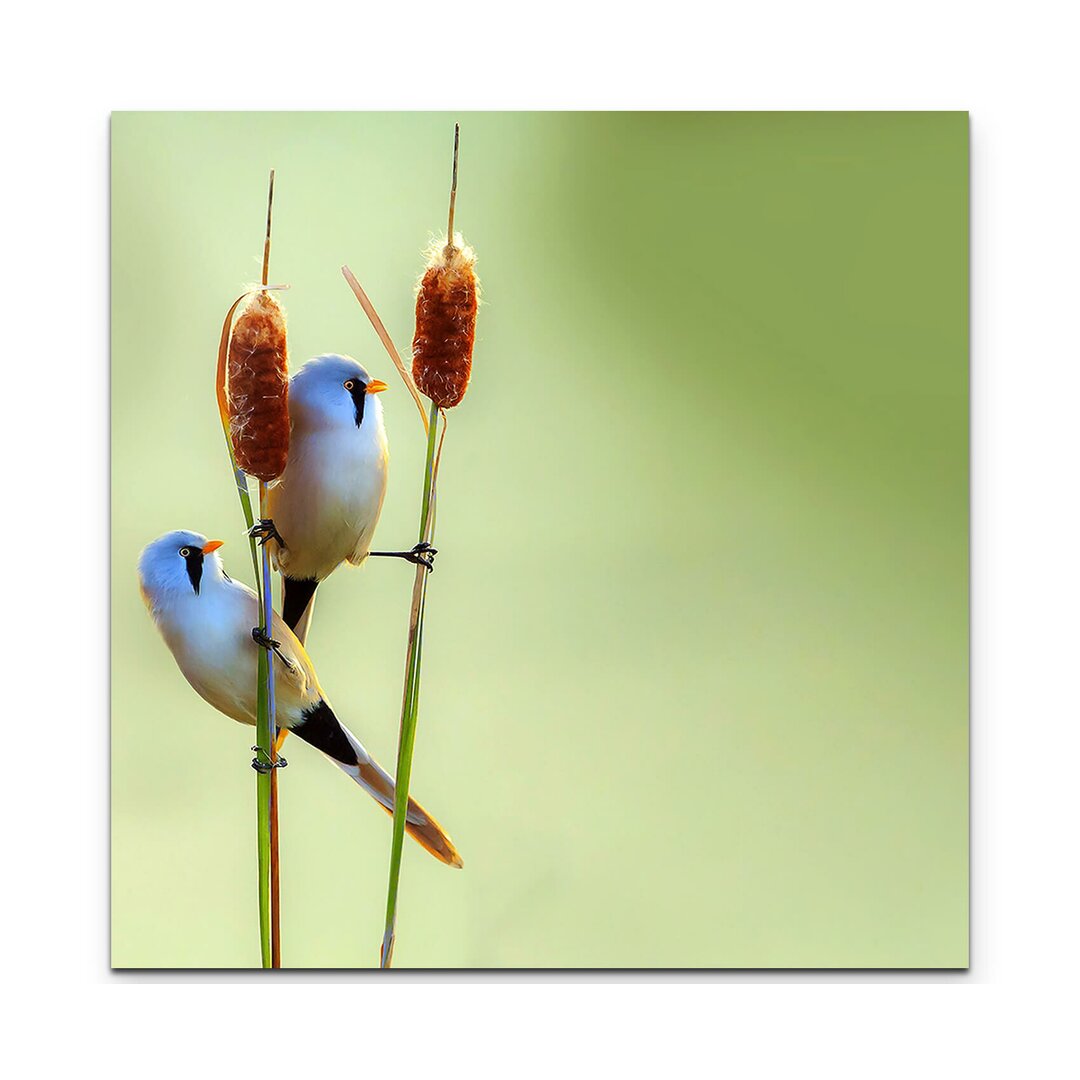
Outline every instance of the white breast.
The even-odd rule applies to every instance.
[[[186,680],[210,704],[234,720],[253,725],[257,718],[257,679],[259,648],[250,635],[258,620],[258,600],[248,587],[223,577],[207,583],[199,595],[193,593],[170,596],[167,603],[154,606],[151,613]],[[277,725],[290,728],[300,721],[303,711],[322,695],[303,648],[276,614],[273,632],[293,666],[289,671],[280,660],[274,662]]]
[[[243,723],[254,724],[256,716],[255,690],[257,675],[257,650],[250,638],[250,631],[257,618],[254,595],[250,591],[232,583],[223,583],[217,587],[204,589],[201,595],[177,598],[156,621],[183,674],[196,691],[213,706],[232,718]]]
[[[388,448],[380,415],[375,423],[364,422],[360,427],[338,427],[307,432],[294,430],[286,470],[270,494],[269,511],[287,547],[276,554],[278,564],[290,577],[323,579],[345,560],[359,564],[369,551],[384,499],[388,472]]]

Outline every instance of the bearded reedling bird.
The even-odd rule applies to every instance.
[[[422,542],[409,551],[375,552],[370,549],[386,491],[388,468],[388,447],[379,395],[388,385],[371,377],[363,366],[348,356],[329,354],[308,361],[289,383],[289,408],[291,427],[288,463],[279,480],[268,492],[268,517],[251,530],[269,544],[272,557],[283,578],[282,616],[301,641],[305,641],[317,586],[344,562],[359,566],[368,556],[399,557],[431,568],[435,549]]]
[[[370,756],[353,734],[338,721],[319,684],[313,665],[301,642],[275,612],[270,639],[258,636],[258,602],[255,592],[226,576],[217,550],[223,543],[189,531],[174,531],[157,538],[142,551],[138,566],[140,590],[152,617],[187,681],[207,702],[230,718],[251,726],[256,723],[258,649],[272,647],[278,659],[274,664],[277,725],[318,749],[366,791],[389,813],[393,811],[394,781]],[[410,797],[407,814],[407,831],[431,854],[448,865],[459,867],[463,864],[453,844],[436,820]]]

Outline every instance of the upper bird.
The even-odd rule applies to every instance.
[[[268,517],[252,530],[270,544],[271,555],[283,576],[282,616],[301,641],[305,640],[316,587],[345,561],[357,566],[369,555],[399,557],[431,567],[435,551],[423,543],[408,551],[372,552],[370,548],[384,499],[388,473],[388,447],[379,393],[388,385],[371,377],[362,365],[348,356],[329,354],[310,360],[291,378],[289,390],[291,429],[288,463],[278,482],[269,490]]]
[[[374,761],[356,737],[338,721],[319,684],[313,665],[301,642],[275,612],[270,640],[257,641],[252,629],[258,625],[258,602],[255,592],[226,576],[217,550],[221,542],[190,531],[174,531],[157,538],[142,551],[138,566],[140,590],[154,621],[186,679],[205,700],[226,715],[242,723],[255,725],[257,712],[257,666],[260,647],[272,647],[280,660],[274,664],[276,724],[318,749],[392,813],[395,781]],[[410,797],[406,827],[412,837],[440,861],[459,868],[463,864],[455,847],[436,820]]]

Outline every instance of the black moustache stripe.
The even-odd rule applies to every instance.
[[[194,593],[198,596],[200,589],[200,585],[204,564],[204,556],[201,550],[194,550],[185,558],[187,571]]]
[[[356,426],[359,428],[362,422],[364,411],[365,402],[367,397],[367,384],[362,383],[359,379],[353,378],[353,388],[350,392],[354,405]]]

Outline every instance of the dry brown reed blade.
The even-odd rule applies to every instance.
[[[428,421],[425,408],[412,377],[376,310],[358,280],[347,265],[342,265],[341,271],[380,339],[417,406],[426,433],[428,429]]]

